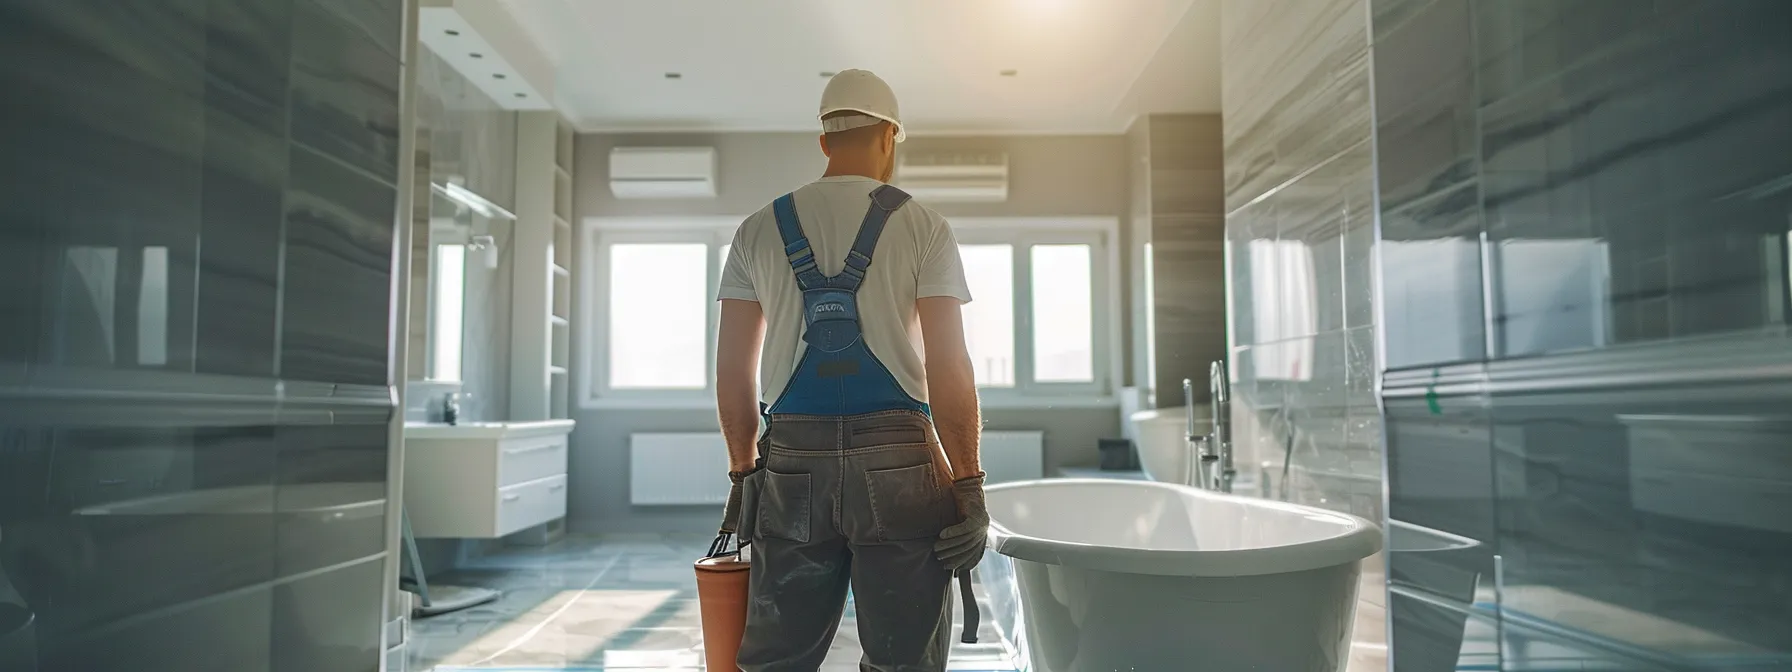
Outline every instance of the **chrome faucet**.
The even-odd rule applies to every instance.
[[[1232,492],[1236,473],[1230,423],[1230,386],[1226,360],[1217,360],[1210,365],[1210,403],[1211,417],[1209,447],[1218,463],[1217,490],[1228,493]]]
[[[1230,390],[1226,364],[1221,360],[1213,362],[1210,368],[1210,421],[1208,434],[1201,435],[1195,434],[1196,422],[1193,399],[1194,384],[1189,378],[1182,381],[1187,405],[1187,428],[1186,433],[1191,455],[1187,480],[1193,486],[1230,493],[1236,474],[1230,428]]]

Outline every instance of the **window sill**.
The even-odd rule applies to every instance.
[[[1110,409],[1118,409],[1120,405],[1118,397],[1097,395],[1022,395],[990,394],[986,392],[980,400],[980,408],[988,410]],[[704,410],[713,412],[716,406],[713,397],[703,396],[687,397],[649,398],[606,397],[588,398],[580,402],[580,408],[588,410]]]

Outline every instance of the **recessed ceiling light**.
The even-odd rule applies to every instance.
[[[446,35],[453,36],[460,36],[460,31],[449,29],[444,31]]]
[[[470,57],[475,59],[479,59],[483,58],[483,54],[476,52],[472,52],[468,54]]]
[[[493,76],[496,79],[506,79],[508,76],[503,73],[494,73]]]
[[[674,72],[668,72],[664,74],[664,78],[670,80],[676,80],[682,78],[682,73]]]
[[[1018,75],[1018,71],[1013,69],[1008,69],[1002,70],[999,74],[1004,77],[1014,77]]]

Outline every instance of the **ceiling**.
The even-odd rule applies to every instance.
[[[501,0],[515,20],[553,66],[554,94],[561,110],[584,131],[811,131],[826,72],[855,67],[873,70],[890,82],[900,99],[905,122],[914,134],[1118,133],[1140,112],[1218,112],[1217,0],[659,0]]]

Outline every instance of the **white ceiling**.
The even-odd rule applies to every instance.
[[[910,132],[918,134],[1007,133],[1121,133],[1139,112],[1218,112],[1217,0],[501,0],[553,65],[559,108],[585,131],[811,131],[825,72],[857,67],[875,71],[895,87]]]

